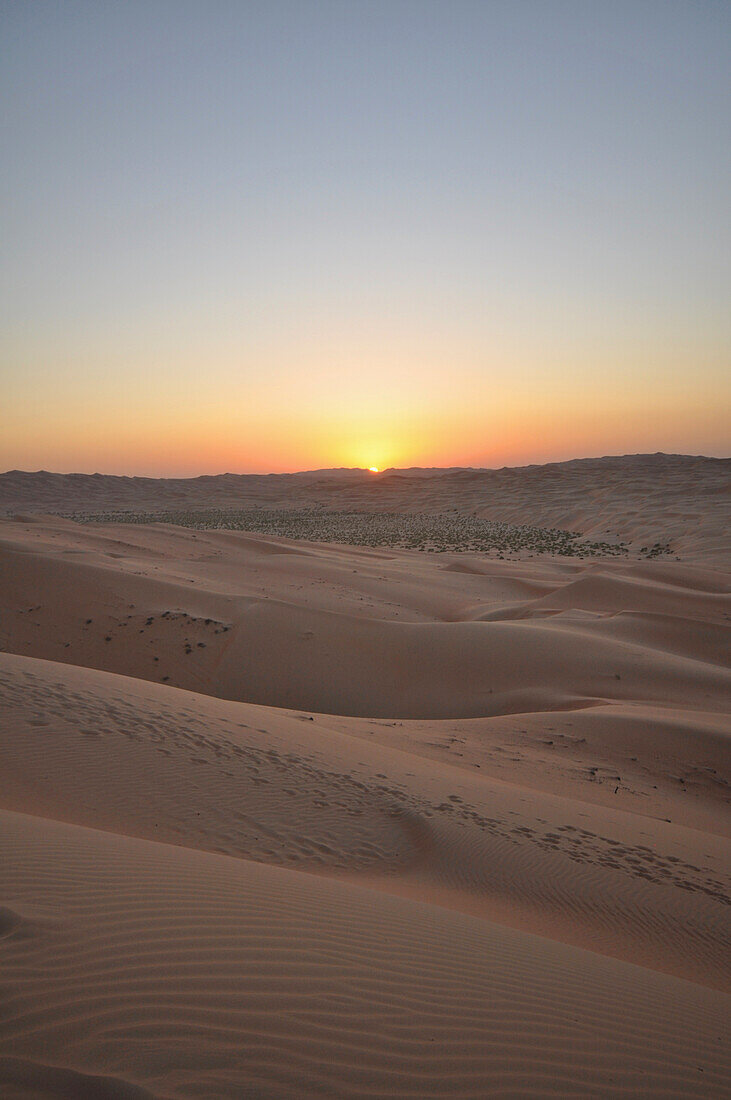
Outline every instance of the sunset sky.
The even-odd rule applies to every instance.
[[[163,475],[284,470],[338,466],[503,465],[641,450],[728,455],[731,415],[731,218],[731,6],[715,0],[580,2],[350,0],[34,3],[5,1],[1,10],[2,286],[0,468]]]

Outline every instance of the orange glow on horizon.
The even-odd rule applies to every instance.
[[[731,448],[731,392],[726,257],[719,228],[726,212],[725,116],[717,93],[726,70],[715,15],[673,11],[661,36],[649,34],[647,15],[571,14],[558,4],[464,4],[458,17],[448,5],[370,4],[308,4],[179,4],[172,22],[164,5],[94,5],[95,19],[81,19],[73,5],[14,5],[4,186],[12,198],[12,277],[6,279],[0,340],[0,471],[15,469],[169,478],[346,469],[379,475],[389,469],[521,466],[593,456],[661,451],[724,457]]]
[[[437,388],[380,384],[330,386],[284,398],[274,387],[250,393],[235,388],[188,392],[161,378],[145,391],[123,386],[64,387],[56,380],[42,391],[10,393],[13,416],[0,436],[0,468],[175,478],[224,473],[278,473],[343,467],[364,469],[375,475],[387,469],[412,467],[499,467],[551,462],[589,456],[660,451],[724,456],[728,451],[726,386],[718,386],[713,404],[703,392],[690,393],[681,376],[673,386],[617,386],[608,371],[606,384],[556,386],[540,379],[512,384],[488,378],[465,399],[466,385]]]

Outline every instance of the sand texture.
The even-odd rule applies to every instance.
[[[350,472],[181,482],[7,474],[0,481],[0,873],[0,1094],[28,1098],[458,1097],[731,1097],[731,884],[728,462],[655,456],[503,471],[408,471],[371,479]],[[507,525],[567,531],[623,550],[561,552],[514,539],[486,550],[348,544],[363,536],[363,518],[338,542],[297,541],[269,532],[150,522],[150,513],[238,508],[477,517]],[[119,513],[126,522],[78,522],[57,513]]]

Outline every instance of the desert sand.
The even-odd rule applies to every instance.
[[[631,456],[498,471],[338,471],[250,478],[231,475],[182,481],[16,472],[0,475],[0,882],[0,1080],[3,1096],[92,1098],[731,1096],[731,886],[729,596],[731,462],[678,456]],[[311,540],[254,530],[212,528],[213,511],[318,512]],[[427,516],[450,535],[406,549],[394,519],[374,528],[369,516]],[[459,544],[460,522],[520,525],[483,550]],[[570,532],[565,554],[544,533]],[[379,534],[363,546],[364,523]]]

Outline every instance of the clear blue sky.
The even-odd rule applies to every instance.
[[[398,2],[44,2],[2,3],[2,302],[0,467],[183,473],[353,464],[499,464],[633,450],[729,453],[731,4],[716,2]]]

